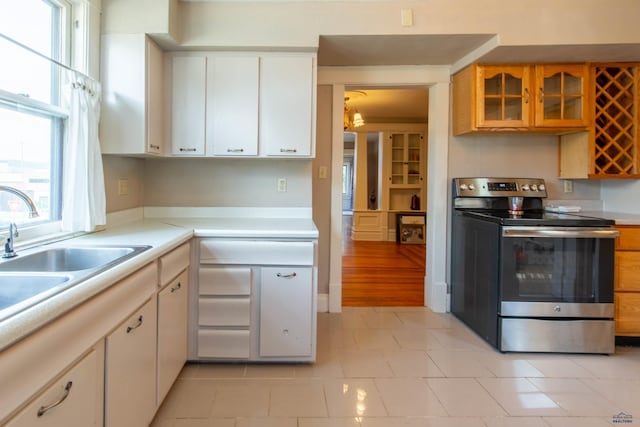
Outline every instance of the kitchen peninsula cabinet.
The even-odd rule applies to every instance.
[[[172,112],[171,123],[172,147],[171,151],[174,155],[244,157],[260,157],[309,158],[315,156],[315,117],[316,87],[315,56],[310,54],[258,53],[231,53],[227,52],[207,53],[174,53],[170,62],[172,69]]]
[[[315,361],[317,301],[316,242],[311,240],[226,239],[202,238],[199,244],[197,275],[198,281],[193,285],[194,306],[198,308],[189,329],[192,336],[189,359],[208,361],[307,362]]]
[[[640,226],[623,226],[615,226],[621,234],[616,241],[614,296],[615,294],[615,313],[616,335],[640,337]]]
[[[584,64],[544,65],[482,65],[474,64],[462,70],[453,76],[453,133],[459,135],[476,132],[544,132],[548,133],[574,131],[587,128],[588,97],[587,99],[588,67]]]
[[[640,63],[600,63],[591,65],[591,94],[593,101],[590,113],[593,117],[592,124],[588,131],[560,136],[560,178],[570,179],[601,178],[640,178],[640,157],[637,152],[640,147],[640,135],[638,130],[640,120]]]
[[[100,139],[102,154],[143,155],[163,155],[165,137],[164,130],[164,54],[155,42],[143,34],[108,34],[101,37],[101,67],[102,99],[100,129]]]

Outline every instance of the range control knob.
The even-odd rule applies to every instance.
[[[538,187],[539,191],[545,191],[546,188],[544,184],[540,184]]]
[[[523,186],[522,184],[521,190],[524,191],[529,191],[530,189],[530,188],[528,184],[524,184]]]
[[[464,183],[459,186],[459,187],[461,191],[464,191],[468,189],[468,188],[467,184],[464,184]]]
[[[471,191],[475,190],[475,185],[473,184],[469,184],[469,190]]]
[[[531,187],[531,191],[538,191],[538,186],[536,184],[532,184]]]

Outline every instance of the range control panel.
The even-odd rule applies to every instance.
[[[546,187],[543,179],[537,178],[474,178],[453,178],[453,197],[507,197],[511,196],[532,197],[547,197]]]

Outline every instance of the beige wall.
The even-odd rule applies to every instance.
[[[103,156],[103,164],[105,183],[107,213],[144,206],[143,205],[144,175],[145,163],[145,159],[130,158],[110,156]],[[118,179],[127,179],[129,191],[127,195],[118,195]]]
[[[234,207],[311,207],[311,160],[300,159],[290,160],[262,159],[221,159],[203,158],[183,159],[171,158],[167,159],[147,159],[144,170],[144,206],[171,206],[198,207],[211,206]],[[277,182],[279,178],[287,178],[287,192],[277,192]]]
[[[545,179],[547,186],[549,199],[600,200],[600,181],[574,180],[574,192],[564,194],[563,181],[557,178],[558,174],[558,136],[538,135],[519,135],[515,136],[501,135],[490,136],[467,136],[451,137],[449,144],[449,157],[448,174],[450,178],[455,177],[490,176],[537,177]]]

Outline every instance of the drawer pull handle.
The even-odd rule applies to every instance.
[[[142,325],[143,321],[143,317],[141,314],[138,319],[136,324],[132,326],[128,326],[126,330],[127,333],[129,333],[138,328]]]
[[[280,151],[282,153],[296,153],[297,151],[297,149],[289,148],[281,148]]]
[[[229,153],[240,153],[244,152],[244,149],[240,148],[228,148],[227,151]]]
[[[72,381],[68,381],[64,389],[64,392],[61,398],[57,401],[49,405],[40,407],[37,412],[37,416],[40,417],[50,410],[58,406],[64,402],[68,396],[70,392],[70,390],[72,386]]]
[[[171,291],[170,292],[172,293],[180,289],[181,289],[181,282],[178,282],[176,286],[171,288]]]
[[[180,148],[179,151],[182,152],[195,152],[198,150],[195,148]]]
[[[158,150],[160,149],[160,146],[158,145],[150,144],[149,146],[151,149]]]
[[[297,275],[294,271],[293,273],[287,274],[277,273],[276,276],[282,278],[293,278],[297,276]]]

